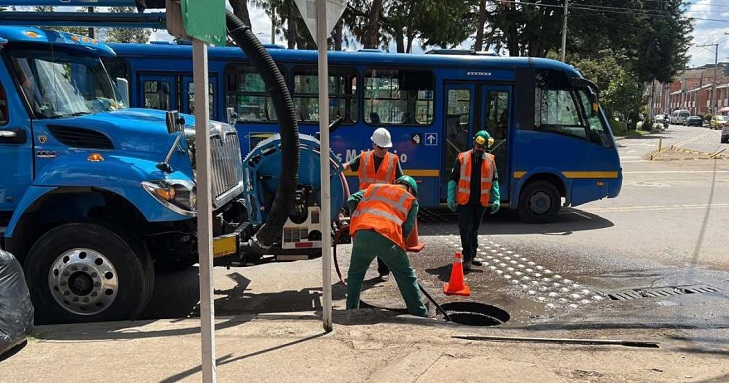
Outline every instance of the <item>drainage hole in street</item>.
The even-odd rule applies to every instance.
[[[459,324],[471,326],[495,326],[505,323],[510,319],[510,315],[505,311],[497,307],[491,305],[475,302],[451,302],[440,305],[445,310],[452,321]]]

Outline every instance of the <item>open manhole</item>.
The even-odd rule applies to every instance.
[[[448,314],[452,322],[464,325],[473,326],[495,326],[505,323],[510,319],[510,315],[505,311],[497,307],[491,305],[475,302],[451,302],[440,305]],[[438,314],[442,316],[443,313]]]
[[[709,293],[722,291],[720,289],[709,285],[686,285],[682,286],[657,287],[651,288],[640,288],[608,293],[607,296],[612,300],[626,300],[646,298],[667,297],[681,295],[692,294]]]

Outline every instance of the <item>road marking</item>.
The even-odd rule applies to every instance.
[[[729,203],[721,203],[717,204],[693,204],[679,205],[667,206],[663,205],[655,206],[643,206],[621,207],[597,208],[591,209],[587,212],[593,213],[600,212],[620,212],[643,211],[650,211],[673,210],[696,209],[718,208],[720,209],[729,208]]]
[[[622,175],[629,174],[664,174],[679,173],[683,174],[696,173],[729,173],[729,170],[718,170],[714,171],[710,170],[706,171],[698,171],[690,170],[692,171],[684,170],[674,170],[676,171],[670,170],[672,171],[633,171],[623,172]]]

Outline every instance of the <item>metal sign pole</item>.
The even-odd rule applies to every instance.
[[[197,228],[199,263],[200,307],[201,329],[202,364],[203,382],[210,383],[216,382],[214,317],[212,259],[212,200],[210,178],[210,149],[208,124],[209,120],[208,67],[207,45],[204,41],[193,38],[193,71],[196,131],[197,165]]]
[[[327,39],[328,35],[326,14],[327,0],[317,0],[316,13],[316,37],[318,50],[319,117],[321,153],[320,159],[321,169],[321,206],[322,212],[321,216],[322,234],[322,280],[323,296],[322,317],[324,330],[328,332],[332,331],[332,295],[331,272],[331,248],[332,244],[331,229],[331,206],[330,173],[329,121],[329,109]]]

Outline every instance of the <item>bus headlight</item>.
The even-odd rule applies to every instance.
[[[173,179],[169,180],[145,181],[141,183],[145,190],[162,204],[181,215],[195,216],[196,212],[196,189],[194,183],[186,180],[176,180]]]

